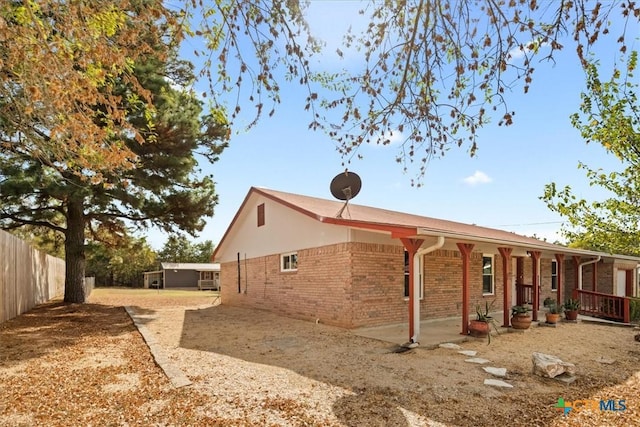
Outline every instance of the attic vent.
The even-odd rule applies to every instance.
[[[259,227],[265,225],[265,207],[264,203],[257,206],[257,226]]]

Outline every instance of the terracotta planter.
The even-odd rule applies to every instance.
[[[560,314],[558,313],[546,313],[546,322],[550,324],[554,324],[557,323],[560,319]]]
[[[478,338],[484,338],[489,334],[490,326],[488,322],[481,321],[475,320],[471,320],[468,327],[469,331],[469,335]]]
[[[511,321],[511,325],[513,329],[527,329],[530,327],[531,323],[531,318],[532,317],[527,314],[516,314],[512,316]]]
[[[566,320],[577,320],[578,312],[577,310],[565,310],[565,316]]]

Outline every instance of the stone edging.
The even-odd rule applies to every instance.
[[[146,343],[156,363],[163,371],[172,384],[174,388],[178,388],[191,385],[192,383],[183,372],[170,362],[165,353],[163,348],[159,345],[151,333],[135,314],[131,307],[125,306],[124,308],[130,317]]]

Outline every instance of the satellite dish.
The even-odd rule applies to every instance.
[[[359,176],[353,172],[346,171],[334,177],[330,185],[330,190],[332,194],[336,199],[348,201],[356,196],[359,192],[361,188],[361,180]]]
[[[352,172],[346,171],[339,174],[332,179],[330,186],[330,190],[332,194],[336,199],[345,201],[344,206],[339,211],[336,216],[338,218],[342,218],[342,214],[348,204],[349,200],[355,197],[359,192],[361,188],[361,180],[359,176]]]

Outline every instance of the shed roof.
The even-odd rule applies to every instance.
[[[162,262],[161,266],[163,270],[185,270],[208,271],[220,271],[220,263],[182,263]]]
[[[319,221],[325,223],[372,230],[389,232],[395,237],[441,236],[454,238],[463,241],[480,241],[502,245],[509,245],[576,255],[614,257],[620,259],[625,259],[635,262],[640,262],[640,258],[566,247],[507,231],[463,223],[349,203],[347,208],[340,217],[337,216],[345,203],[341,201],[330,200],[256,187],[252,187],[249,191],[237,213],[213,254],[213,259],[252,193],[256,193]]]

